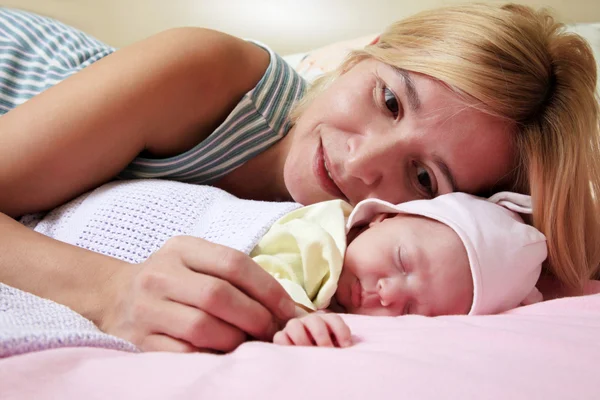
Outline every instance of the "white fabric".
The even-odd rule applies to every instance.
[[[502,206],[512,211],[522,214],[532,214],[533,210],[531,200],[531,196],[512,192],[499,192],[489,197],[487,200],[491,202]]]
[[[442,222],[454,230],[462,240],[468,255],[474,286],[473,302],[469,315],[486,314],[493,314],[514,308],[524,301],[531,302],[540,297],[535,285],[541,273],[541,265],[547,255],[546,241],[544,235],[536,229],[524,223],[518,214],[504,207],[508,204],[512,208],[518,210],[527,210],[527,196],[512,194],[502,194],[495,197],[491,201],[463,193],[450,193],[431,200],[419,200],[396,205],[376,199],[368,199],[359,203],[349,217],[347,228],[370,221],[374,215],[381,213],[403,213],[423,216]],[[505,206],[499,206],[493,202],[497,201]]]
[[[233,248],[248,254],[277,219],[301,205],[294,203],[279,203],[243,200],[214,187],[161,180],[135,180],[131,181],[116,181],[103,186],[54,210],[35,226],[34,230],[59,240],[133,263],[142,262],[162,246],[167,239],[180,235],[190,235]]]
[[[103,333],[92,322],[65,306],[6,285],[0,282],[0,358],[36,351],[65,347],[95,347],[125,351],[136,352],[137,348],[131,343],[119,338]]]
[[[142,262],[161,246],[169,238],[178,235],[192,235],[248,253],[277,219],[301,206],[295,203],[277,203],[241,200],[219,189],[170,181],[137,180],[113,182],[82,196],[51,212],[35,226],[35,230],[60,240],[133,263]],[[62,347],[98,347],[130,351],[137,351],[133,344],[103,333],[90,321],[64,306],[0,283],[0,358],[29,352]]]

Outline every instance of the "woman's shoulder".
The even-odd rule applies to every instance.
[[[289,128],[289,113],[292,107],[303,95],[306,89],[307,83],[296,70],[279,55],[272,50],[266,45],[257,41],[252,40],[248,40],[249,43],[261,48],[269,54],[270,62],[264,74],[253,89],[248,92],[246,96],[251,102],[255,109],[276,134],[284,136]]]
[[[136,178],[164,178],[198,184],[209,184],[218,180],[268,148],[286,135],[291,126],[289,115],[294,104],[304,93],[307,82],[281,57],[264,44],[253,41],[240,41],[229,45],[238,46],[251,53],[258,52],[269,57],[268,64],[262,75],[244,94],[222,122],[207,137],[192,148],[180,154],[166,158],[152,158],[138,157],[120,174],[121,178],[129,179]],[[244,63],[239,63],[236,68],[241,72],[245,69]],[[233,58],[228,62],[236,62]]]

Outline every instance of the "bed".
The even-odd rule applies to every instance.
[[[383,318],[348,315],[344,317],[354,333],[356,344],[351,348],[337,349],[281,347],[266,343],[248,342],[229,355],[156,353],[134,354],[112,350],[88,348],[64,348],[11,357],[0,361],[0,398],[5,399],[219,399],[323,399],[328,398],[365,399],[439,399],[598,399],[597,364],[600,357],[600,294],[549,301],[524,307],[497,316],[428,318],[422,317]],[[599,292],[597,284],[590,291]]]
[[[590,280],[584,296],[554,300],[518,308],[500,315],[472,317],[467,316],[380,318],[348,315],[344,317],[354,333],[355,345],[347,349],[291,348],[250,341],[228,355],[198,354],[137,353],[90,347],[59,348],[0,359],[0,399],[80,399],[133,398],[156,399],[181,399],[284,398],[290,400],[312,398],[363,398],[456,399],[475,398],[498,399],[598,399],[600,394],[597,384],[597,363],[600,358],[600,282]],[[205,15],[217,16],[220,8],[203,2],[182,1],[167,6],[169,11],[159,16],[166,2],[146,1],[67,2],[63,1],[19,0],[3,1],[3,5],[16,6],[58,18],[90,33],[114,46],[122,46],[138,38],[169,26],[191,24],[186,7],[201,8],[205,19],[196,25],[206,25],[265,42],[287,56],[286,60],[309,79],[334,66],[349,49],[367,43],[376,36],[379,24],[392,13],[387,9],[400,2],[381,2],[382,8],[365,18],[365,24],[358,29],[349,29],[355,22],[347,21],[322,35],[270,36],[269,29],[253,31],[251,25],[241,28],[223,21],[219,27]],[[560,1],[549,2],[570,24],[569,28],[586,36],[600,61],[600,22],[600,9],[583,0],[567,7]],[[394,9],[394,18],[434,5],[435,1],[426,1],[419,6],[413,5]],[[356,7],[350,14],[366,12],[367,3],[347,2],[345,7]],[[117,27],[137,10],[139,14],[127,29]],[[137,21],[146,19],[154,24],[139,26]],[[97,22],[112,17],[113,24]],[[341,2],[331,2],[341,8]]]

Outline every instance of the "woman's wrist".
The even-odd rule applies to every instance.
[[[99,325],[114,298],[117,289],[114,283],[117,272],[131,266],[129,263],[58,241],[31,230],[8,216],[0,213],[0,255],[0,282],[47,299],[63,304]]]
[[[91,321],[105,332],[106,320],[118,305],[119,299],[119,294],[128,289],[123,286],[130,281],[124,279],[124,273],[130,272],[136,266],[124,261],[108,256],[77,248],[87,253],[80,260],[85,262],[85,266],[80,266],[81,269],[87,269],[90,278],[76,273],[79,283],[79,287],[71,285],[67,288],[65,296],[59,303],[65,304]],[[64,273],[69,274],[66,268]]]

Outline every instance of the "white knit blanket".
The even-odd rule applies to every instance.
[[[297,203],[277,203],[242,200],[216,188],[169,181],[151,180],[119,181],[107,184],[52,211],[39,222],[29,224],[37,231],[56,239],[133,263],[142,262],[163,245],[166,240],[176,235],[189,235],[199,237],[249,253],[258,241],[275,221],[287,213],[299,207]],[[130,351],[137,351],[133,344],[103,333],[90,321],[64,306],[0,283],[0,357],[60,347],[99,347]]]

